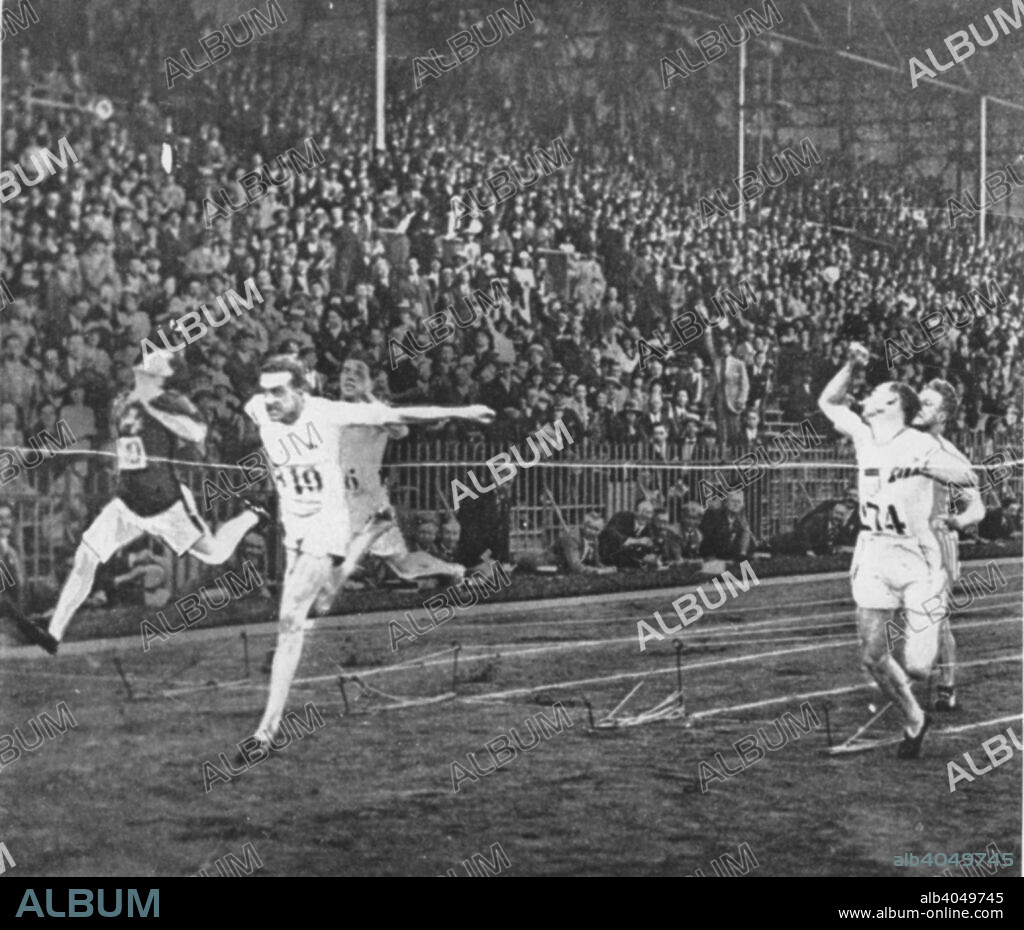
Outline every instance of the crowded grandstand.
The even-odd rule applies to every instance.
[[[865,381],[947,379],[961,395],[952,430],[978,462],[1002,448],[1020,451],[1021,309],[1019,226],[1000,221],[980,248],[970,223],[948,230],[950,184],[820,144],[825,162],[766,192],[742,222],[734,213],[708,222],[698,202],[721,180],[700,150],[658,148],[657,110],[616,114],[608,88],[579,86],[556,107],[524,106],[525,93],[559,78],[512,67],[537,53],[526,37],[513,35],[482,65],[519,83],[483,86],[455,73],[444,97],[396,79],[387,101],[388,139],[384,149],[373,147],[372,81],[324,38],[312,46],[318,69],[295,54],[313,26],[296,27],[186,79],[151,65],[167,13],[143,3],[109,10],[97,47],[133,35],[116,69],[97,56],[63,52],[53,30],[28,30],[5,58],[3,162],[11,170],[66,139],[75,159],[52,177],[32,176],[1,210],[3,279],[12,299],[3,311],[0,363],[0,439],[12,476],[21,471],[13,451],[67,431],[77,451],[110,449],[112,400],[129,384],[144,341],[182,349],[177,379],[209,423],[205,459],[234,464],[259,447],[254,427],[242,412],[264,356],[285,352],[303,363],[316,393],[336,398],[342,361],[355,354],[372,364],[375,396],[391,403],[486,404],[498,413],[489,428],[453,420],[418,429],[389,449],[391,485],[408,527],[454,521],[438,491],[451,480],[415,462],[477,459],[561,420],[574,440],[575,484],[554,472],[543,487],[515,488],[502,555],[552,563],[553,536],[648,501],[666,512],[667,529],[680,533],[686,504],[699,504],[702,520],[714,519],[689,469],[644,472],[644,463],[726,463],[804,423],[824,440],[822,460],[847,458],[815,408],[818,392],[851,338],[877,348]],[[48,575],[102,496],[110,460],[69,454],[5,483],[4,499],[15,511],[31,575]],[[787,508],[768,504],[765,490],[747,494],[746,517],[765,551],[826,499],[848,496],[840,474],[829,489],[818,480]],[[187,348],[176,321],[234,291],[253,305]],[[240,177],[265,164],[278,178],[252,206],[230,213],[222,204],[247,203]],[[993,535],[1020,533],[1020,510],[1009,485],[986,502],[1010,517],[993,521]],[[968,322],[929,344],[920,319],[952,307]],[[519,190],[506,203],[487,203],[486,179],[512,164]],[[667,543],[652,544],[630,565],[672,562]],[[690,100],[686,114],[709,132],[715,120]],[[314,167],[292,171],[284,154],[304,151]],[[682,340],[677,321],[687,312],[701,322]],[[183,8],[173,28],[203,30]],[[629,131],[609,135],[606,121],[618,117]],[[98,117],[94,102],[106,98],[114,114]],[[531,146],[558,159],[522,158]],[[473,565],[486,547],[461,553]]]

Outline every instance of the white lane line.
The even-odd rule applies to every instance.
[[[812,601],[800,601],[769,606],[761,605],[742,605],[731,608],[729,612],[742,614],[755,611],[767,612],[784,610],[795,611],[813,607],[851,603],[851,599],[848,594],[844,596]],[[601,617],[597,618],[582,618],[556,621],[560,625],[577,625],[591,623],[619,622],[623,617]],[[548,625],[552,621],[546,620],[520,621],[500,624],[501,629]],[[677,593],[685,593],[689,587],[678,589],[658,589],[647,592],[640,591],[631,593],[644,596]],[[821,581],[839,578],[848,578],[848,573],[830,573],[826,575],[802,576],[803,580],[815,579]],[[453,622],[458,625],[476,625],[476,619],[479,615],[474,610],[473,621],[468,622],[463,618],[457,618]],[[1010,583],[1024,578],[1024,574],[1011,574],[1007,576]],[[533,609],[534,602],[521,602],[520,607],[527,611]],[[1013,561],[1003,567],[1018,566],[1020,561]],[[972,560],[971,565],[975,566],[987,564]],[[763,622],[770,623],[787,618],[776,618]],[[624,591],[618,599],[627,599]],[[962,563],[966,569],[969,563]],[[764,584],[773,579],[765,579]],[[673,598],[669,598],[670,605]]]
[[[634,636],[623,638],[573,641],[497,651],[515,643],[464,647],[460,662],[482,661],[499,657],[503,659],[628,643],[636,641]],[[482,700],[512,695],[527,694],[538,690],[632,679],[674,672],[674,668],[641,672],[632,672],[523,689],[517,689],[478,697]],[[809,646],[775,652],[762,653],[684,666],[684,670],[709,667],[753,660],[753,659],[828,648],[855,643],[856,638],[818,643]],[[418,668],[422,669],[450,664],[450,658],[419,662],[412,660],[399,666],[384,666],[357,671],[362,678]],[[954,629],[959,630],[1020,622],[1020,616],[1011,616],[967,624],[959,622]],[[294,679],[293,684],[300,685],[332,681],[338,678],[338,673]],[[209,689],[207,685],[197,685],[164,692],[164,697]],[[234,690],[266,687],[263,683],[252,682],[230,687],[220,686],[218,690]],[[962,610],[961,615],[988,609],[990,604]],[[465,654],[468,650],[478,648],[486,651],[476,655]]]
[[[193,629],[189,631],[188,643],[195,644],[218,639],[237,638],[243,630],[249,638],[277,636],[279,622],[275,620],[256,624],[239,624],[209,629]],[[602,606],[624,600],[668,597],[667,608],[676,596],[696,590],[697,585],[608,593],[572,599],[573,606]],[[343,621],[361,620],[363,628],[395,618],[396,610],[320,617],[315,628],[307,632],[307,636],[338,632],[352,633],[354,627],[343,622],[327,626],[325,622],[336,618]],[[139,641],[139,633],[126,636],[62,643],[61,654],[74,656],[114,649],[136,648]],[[566,605],[566,597],[539,601],[480,603],[473,608],[474,619],[510,611],[532,612]],[[730,614],[758,611],[798,610],[805,607],[850,603],[847,596],[815,601],[786,603],[770,606],[761,604],[739,605],[729,610]],[[761,582],[761,587],[773,587],[782,584],[820,583],[837,579],[849,579],[848,571],[768,578]],[[503,629],[530,624],[541,626],[552,624],[614,623],[638,619],[634,617],[607,617],[560,621],[526,621],[494,625]],[[0,646],[0,658],[40,660],[48,658],[35,645]],[[754,623],[767,626],[810,619],[787,615]],[[989,559],[1006,568],[1020,566],[1019,559],[1011,558]],[[985,566],[988,562],[974,559],[960,563],[965,568]],[[1007,575],[1010,582],[1018,580],[1024,575]],[[745,624],[745,629],[755,629],[754,624]],[[418,619],[429,619],[423,612]]]
[[[860,684],[841,687],[835,689],[769,698],[761,701],[715,708],[695,713],[690,716],[691,721],[707,717],[758,708],[784,702],[805,700],[810,698],[821,697],[875,688],[874,682],[865,682]],[[962,663],[958,663],[958,668],[988,665],[1021,660],[1024,656],[1020,653],[1014,655],[995,657],[990,659],[978,660]]]
[[[570,680],[525,688],[512,689],[487,695],[476,696],[473,700],[499,699],[505,697],[523,695],[545,690],[554,690],[662,675],[675,673],[674,666],[662,669],[639,672],[630,672],[588,679]],[[762,659],[828,649],[855,644],[857,638],[852,638],[807,646],[754,654],[724,659],[714,660],[682,666],[683,671],[723,666]],[[963,630],[978,627],[986,627],[1020,622],[1020,618],[1016,616],[958,625],[958,629]]]
[[[686,586],[679,588],[656,589],[627,592],[576,599],[573,606],[585,606],[596,598],[598,606],[625,600],[654,600],[663,596],[667,598],[664,609],[668,609],[672,601],[682,593],[693,593],[699,586]],[[730,607],[729,614],[744,614],[749,612],[798,611],[806,608],[853,603],[848,595],[813,601],[781,602],[775,605],[753,604]],[[516,621],[498,624],[501,629],[552,625],[578,625],[620,622],[631,618],[619,616],[607,616],[557,620]],[[472,617],[457,615],[451,622],[454,627],[487,625],[482,620],[503,606],[513,606],[509,601],[493,604],[480,603],[474,606]],[[515,608],[522,612],[531,612],[552,607],[565,607],[565,599],[550,601],[529,601],[515,602]],[[786,579],[792,581],[825,581],[848,577],[848,571]],[[350,632],[352,628],[343,622],[329,626],[319,623],[314,632],[321,633],[341,631]],[[370,619],[395,619],[394,612],[387,614],[359,614],[338,618],[343,621],[352,616]],[[789,615],[759,622],[770,625],[784,620],[808,619]],[[422,611],[401,611],[413,614],[417,620],[431,621],[428,615]],[[1020,580],[1024,575],[1009,575],[1009,581]],[[762,580],[761,586],[766,586],[776,578]],[[332,615],[321,620],[334,619]],[[1012,565],[1019,565],[1015,560]]]
[[[603,639],[574,640],[530,646],[520,643],[512,642],[489,644],[474,644],[463,646],[463,653],[473,650],[482,650],[484,655],[464,655],[467,660],[493,657],[499,651],[502,658],[537,654],[545,651],[558,652],[577,647],[586,648],[603,645],[620,645],[624,643],[637,642],[637,636],[632,636]],[[756,628],[758,624],[744,624],[741,629],[731,630],[713,630],[702,633],[692,632],[694,646],[703,645],[696,640],[729,636],[743,636]],[[958,614],[962,616],[1009,605],[988,603],[963,610]],[[675,639],[682,639],[685,643],[690,641],[689,637],[672,635],[666,638],[663,642],[668,642]],[[370,670],[374,674],[386,673],[392,666],[386,666]],[[824,616],[839,617],[852,615],[853,611],[846,611]],[[969,625],[956,623],[953,629],[966,629]],[[826,624],[840,629],[844,623]]]
[[[935,731],[935,735],[943,735],[956,733],[987,726],[992,726],[1003,723],[1021,719],[1022,714],[1017,714],[971,724],[964,725],[952,728],[946,728]]]

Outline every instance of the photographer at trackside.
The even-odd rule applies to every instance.
[[[657,556],[652,524],[654,508],[648,500],[640,499],[633,512],[622,511],[613,515],[599,536],[599,551],[601,561],[605,564],[623,568],[636,568],[656,561]]]

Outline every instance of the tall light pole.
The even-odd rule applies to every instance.
[[[381,151],[386,148],[385,129],[386,56],[386,6],[387,0],[376,0],[376,150]]]
[[[739,56],[738,121],[738,176],[742,177],[745,172],[745,117],[746,99],[745,82],[747,62],[746,47],[745,43],[739,48]],[[739,196],[740,204],[738,214],[740,223],[745,222],[745,205],[741,192]]]
[[[978,202],[980,207],[979,212],[979,245],[984,246],[986,239],[986,199],[987,193],[985,182],[987,171],[987,97],[983,94],[980,99],[979,137],[979,193]]]

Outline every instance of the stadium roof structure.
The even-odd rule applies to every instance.
[[[884,6],[876,0],[848,0],[844,3],[827,0],[805,0],[801,2],[773,1],[784,21],[764,36],[809,52],[831,54],[851,62],[904,75],[910,88],[912,57],[934,71],[926,52],[930,48],[942,65],[952,61],[944,40],[960,31],[966,32],[973,23],[985,39],[992,33],[983,20],[1001,8],[1009,29],[1015,30],[1014,21],[1019,22],[1021,33],[998,31],[998,39],[955,65],[951,72],[938,74],[936,78],[922,77],[921,81],[958,93],[985,97],[1024,111],[1024,105],[1016,101],[1024,72],[1024,0],[1006,0],[1000,8],[990,0],[939,0]],[[696,0],[664,0],[664,10],[684,36],[692,40],[718,22],[727,22],[747,9],[757,10],[767,2]]]

